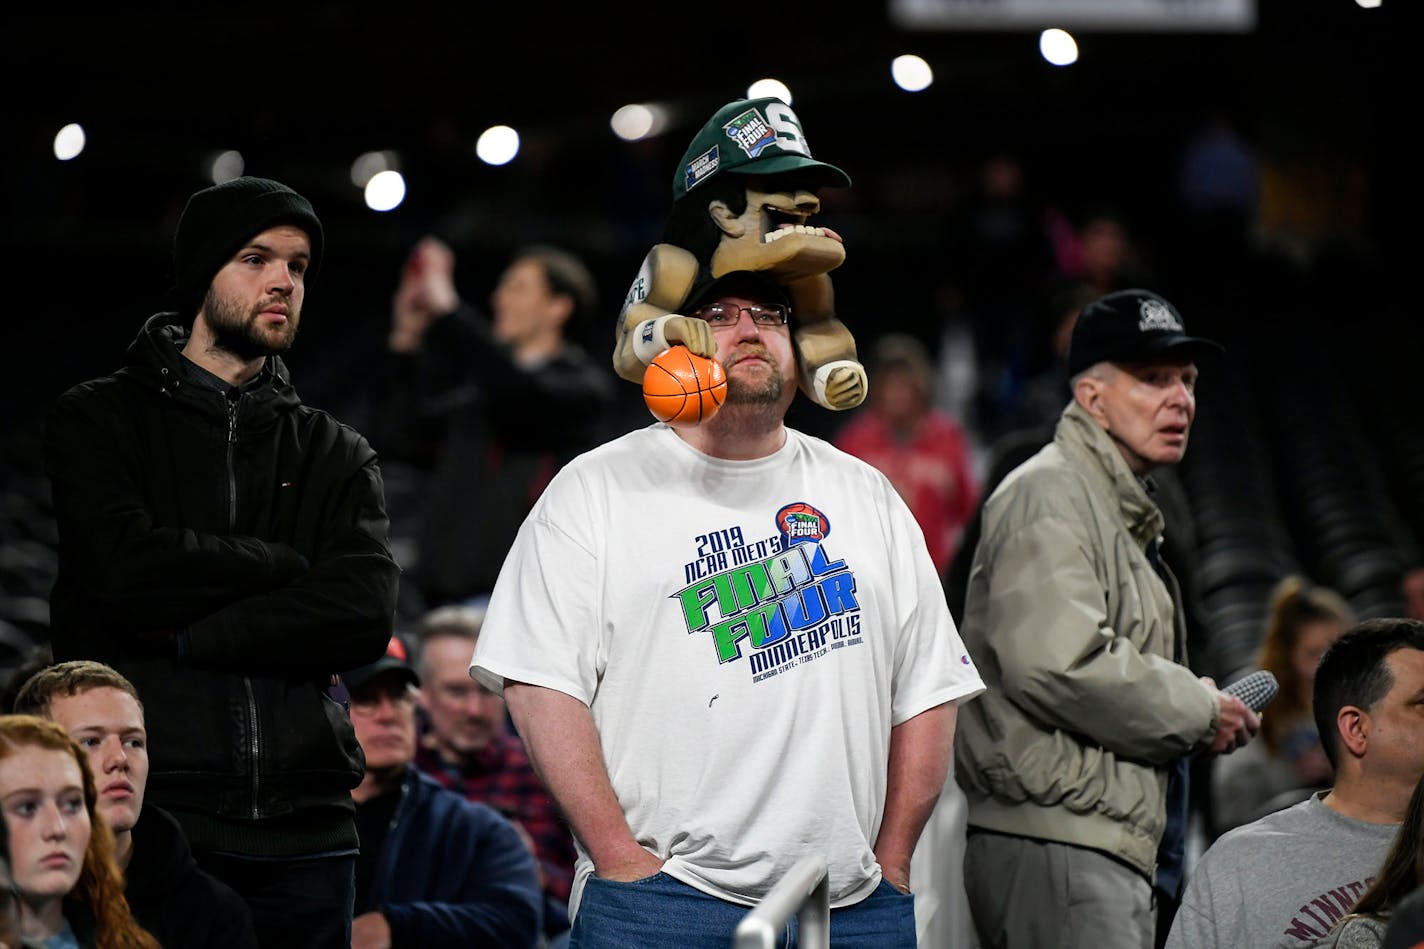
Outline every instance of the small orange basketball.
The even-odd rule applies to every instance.
[[[675,345],[660,353],[646,368],[642,384],[645,403],[658,420],[677,427],[695,426],[710,418],[718,411],[726,396],[727,382],[723,368],[718,361],[696,355],[682,345]]]

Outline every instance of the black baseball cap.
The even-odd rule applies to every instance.
[[[1187,335],[1181,315],[1173,305],[1156,293],[1143,289],[1127,289],[1108,294],[1086,305],[1075,322],[1068,350],[1068,372],[1071,377],[1102,361],[1122,363],[1146,362],[1168,354],[1194,357],[1199,354],[1223,352],[1224,347],[1212,340]]]
[[[420,686],[420,678],[409,661],[409,653],[403,641],[396,635],[389,640],[385,654],[373,662],[344,673],[341,677],[348,690],[360,688],[384,673],[397,671],[402,679],[412,685]]]

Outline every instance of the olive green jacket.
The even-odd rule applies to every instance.
[[[1107,433],[1077,403],[1070,403],[1060,419],[1053,442],[1009,475],[985,503],[983,532],[973,561],[961,634],[988,688],[980,699],[961,708],[956,743],[956,777],[968,797],[968,822],[973,827],[1097,849],[1119,858],[1151,878],[1165,821],[1168,762],[1211,744],[1220,714],[1215,692],[1173,656],[1185,657],[1185,629],[1175,580],[1156,573],[1145,551],[1160,538],[1164,518]]]

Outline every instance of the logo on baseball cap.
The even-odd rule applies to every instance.
[[[1125,363],[1145,362],[1169,353],[1191,357],[1201,353],[1222,352],[1224,347],[1212,340],[1187,335],[1182,317],[1175,307],[1159,295],[1144,289],[1129,289],[1111,293],[1085,306],[1075,322],[1068,352],[1068,372],[1071,377],[1102,361]]]
[[[722,171],[751,175],[769,175],[798,170],[809,170],[821,186],[850,187],[850,177],[838,167],[812,159],[799,119],[787,104],[773,97],[732,101],[723,106],[698,132],[681,161],[673,182],[674,202]]]

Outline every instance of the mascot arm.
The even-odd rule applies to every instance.
[[[655,356],[669,345],[682,344],[698,355],[710,357],[716,353],[710,326],[703,320],[680,315],[676,311],[685,302],[698,274],[696,258],[685,249],[670,244],[657,244],[649,251],[629,292],[619,316],[613,362],[619,376],[629,381],[641,383],[646,366]]]
[[[868,382],[865,370],[858,360],[854,338],[849,329],[834,314],[833,290],[829,276],[823,274],[789,282],[788,287],[791,294],[793,313],[793,333],[800,369],[800,385],[803,392],[816,403],[831,410],[846,410],[860,406],[868,393]]]

